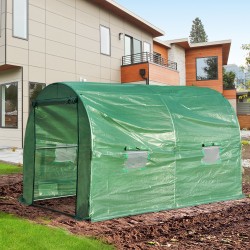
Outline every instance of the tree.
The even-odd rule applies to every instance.
[[[234,83],[236,75],[233,71],[231,71],[227,72],[223,67],[223,84],[225,89],[231,89],[235,88],[235,84]]]
[[[247,54],[245,59],[246,61],[246,65],[249,66],[250,66],[250,44],[243,44],[242,47],[242,49],[247,51]]]
[[[206,59],[206,65],[208,66],[204,67],[204,72],[206,72],[207,76],[206,78],[209,79],[217,79],[218,77],[218,67],[217,58],[213,57],[210,57]]]
[[[208,41],[208,37],[205,32],[204,27],[200,19],[197,16],[193,22],[189,38],[191,43],[197,43],[206,42]]]

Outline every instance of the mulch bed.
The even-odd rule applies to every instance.
[[[242,159],[250,159],[250,145],[244,145],[242,148]]]
[[[233,201],[229,201],[210,204],[155,213],[151,213],[106,221],[93,223],[86,221],[77,221],[70,217],[38,207],[29,206],[25,206],[18,202],[18,198],[21,194],[22,190],[22,174],[12,175],[1,176],[0,181],[0,211],[10,213],[43,224],[65,228],[74,234],[85,235],[99,238],[114,245],[119,249],[206,249],[250,249],[250,198]],[[47,203],[40,202],[39,205],[48,205],[66,211],[70,212],[74,211],[74,197],[63,199],[56,199]],[[243,183],[243,189],[246,194],[250,194],[250,184]],[[246,169],[244,173],[250,175],[250,170]]]

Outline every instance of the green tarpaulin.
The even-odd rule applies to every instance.
[[[30,113],[26,131],[24,154],[24,171],[23,202],[30,205],[38,200],[76,195],[76,218],[97,221],[123,216],[170,209],[238,198],[242,197],[241,156],[241,147],[239,125],[234,111],[229,103],[220,93],[207,88],[162,86],[67,82],[51,84],[43,90],[33,104],[33,109]]]

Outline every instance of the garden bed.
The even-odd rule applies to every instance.
[[[155,213],[151,213],[123,218],[115,219],[103,222],[91,223],[87,221],[77,221],[68,216],[41,208],[30,206],[24,206],[18,202],[18,198],[21,194],[22,189],[21,174],[0,176],[0,205],[1,211],[17,215],[42,224],[48,224],[53,226],[66,228],[71,232],[75,234],[98,237],[114,245],[119,249],[220,249],[247,249],[250,245],[250,199],[246,198],[239,200],[222,202],[205,205]],[[50,206],[61,210],[74,208],[74,201],[71,203],[56,199],[53,205],[50,200]],[[244,174],[243,190],[246,194],[250,194],[250,169],[245,169]]]

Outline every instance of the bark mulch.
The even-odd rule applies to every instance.
[[[22,174],[0,176],[0,211],[13,214],[43,224],[65,228],[74,234],[96,237],[102,239],[108,243],[115,245],[119,249],[205,249],[250,249],[250,201],[249,197],[250,189],[250,170],[246,168],[244,174],[243,189],[247,197],[240,200],[222,202],[180,209],[140,215],[100,222],[93,223],[86,221],[77,221],[70,217],[65,215],[38,207],[22,205],[18,200],[22,190]],[[38,204],[52,208],[56,208],[68,213],[74,214],[74,197],[63,199],[57,199],[45,202],[40,201]]]

